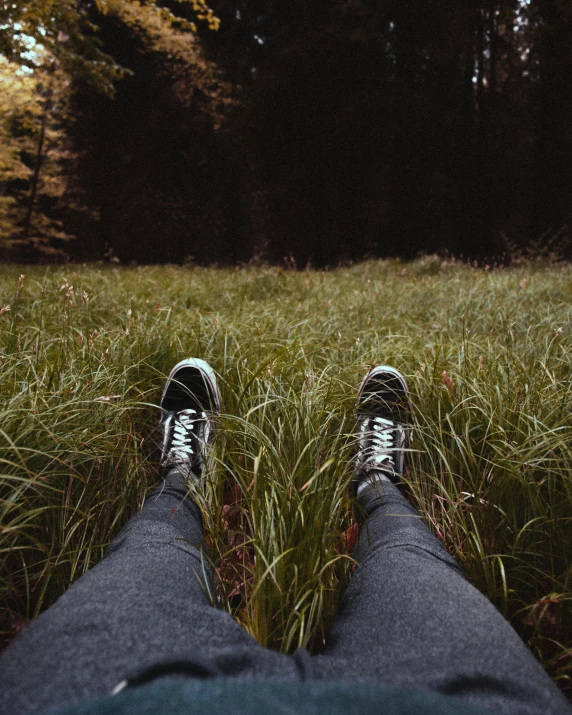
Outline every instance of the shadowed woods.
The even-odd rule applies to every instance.
[[[134,0],[116,0],[79,6],[66,0],[55,15],[51,3],[13,4],[1,13],[0,53],[10,60],[0,63],[3,110],[0,125],[0,240],[4,259],[27,261],[101,260],[144,263],[188,262],[230,264],[261,257],[275,263],[326,266],[366,257],[406,256],[445,251],[473,258],[508,261],[515,247],[533,245],[569,256],[572,87],[570,45],[572,13],[568,4],[543,0],[405,1],[398,3],[295,1],[286,3],[216,0],[198,13],[191,2],[139,3]]]

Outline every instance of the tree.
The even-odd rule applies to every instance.
[[[218,20],[203,0],[181,0],[190,7],[186,17],[181,17],[154,2],[139,2],[135,0],[98,0],[91,2],[35,0],[3,4],[0,13],[0,52],[12,61],[2,61],[2,79],[18,94],[26,97],[26,103],[10,101],[10,92],[2,96],[6,104],[2,123],[0,181],[1,245],[20,246],[19,258],[32,258],[40,248],[44,254],[53,249],[53,240],[67,239],[84,230],[88,213],[94,218],[97,208],[88,212],[77,175],[79,153],[74,150],[70,132],[77,116],[76,96],[91,87],[103,97],[113,98],[118,81],[129,77],[133,71],[122,66],[104,46],[100,25],[110,22],[125,28],[129,42],[141,53],[162,58],[153,64],[156,72],[167,78],[182,104],[189,104],[194,93],[200,93],[210,115],[220,124],[224,115],[224,106],[212,65],[204,61],[196,37],[196,21],[201,21],[211,29],[218,28]]]
[[[538,74],[531,61],[541,37],[528,19],[531,9],[520,0],[439,0],[388,2],[366,1],[262,3],[256,0],[212,0],[225,21],[244,26],[258,38],[260,54],[255,59],[244,38],[239,52],[217,50],[217,55],[236,75],[245,56],[250,58],[253,79],[248,82],[250,142],[257,173],[271,255],[278,259],[291,252],[299,262],[329,263],[370,253],[415,255],[416,251],[452,250],[466,255],[491,257],[505,250],[505,235],[523,243],[531,236],[535,187],[534,148],[536,140]],[[571,34],[564,28],[561,45]],[[554,108],[559,96],[550,92]],[[560,123],[559,137],[569,123]]]
[[[21,117],[20,122],[29,117],[37,116],[39,109],[34,80],[20,68],[3,60],[0,64],[0,224],[0,242],[9,236],[15,223],[16,199],[8,190],[9,184],[27,180],[28,169],[21,160],[21,154],[29,145],[28,137],[24,137],[14,130],[14,123]]]
[[[535,97],[537,108],[535,171],[535,222],[536,236],[544,235],[549,239],[559,236],[570,240],[572,228],[572,88],[572,6],[563,0],[533,0],[530,9],[530,22],[534,29],[536,37],[531,59],[537,78]]]
[[[102,92],[112,95],[116,81],[124,75],[124,70],[109,53],[104,52],[97,34],[99,28],[93,16],[110,14],[119,18],[125,23],[160,35],[168,28],[176,28],[182,31],[197,31],[196,23],[176,15],[153,0],[142,2],[135,0],[14,0],[0,6],[0,54],[21,66],[35,66],[36,48],[41,47],[74,77],[86,77]],[[178,0],[183,4],[190,4],[198,20],[206,22],[211,29],[217,29],[219,22],[204,0]]]
[[[243,260],[248,243],[247,210],[244,202],[247,172],[238,136],[229,129],[229,117],[240,106],[236,94],[214,62],[205,59],[201,42],[194,34],[167,27],[162,23],[139,25],[137,20],[108,14],[97,19],[103,48],[130,72],[118,85],[114,99],[100,95],[84,84],[73,97],[79,119],[73,127],[74,142],[85,149],[79,167],[83,185],[89,190],[101,219],[91,233],[83,232],[82,257],[95,258],[110,248],[121,261],[135,260],[142,263],[183,260],[190,257],[202,262]]]
[[[35,72],[29,72],[17,65],[0,60],[1,107],[0,142],[2,160],[0,164],[0,183],[2,199],[0,203],[0,245],[14,249],[11,253],[22,259],[55,257],[62,252],[54,246],[54,241],[66,241],[73,237],[64,229],[62,218],[67,212],[87,210],[73,185],[73,167],[76,159],[67,134],[71,120],[69,112],[70,80],[68,74],[61,71],[53,60],[47,68],[36,67]]]

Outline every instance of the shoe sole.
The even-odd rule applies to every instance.
[[[185,368],[193,368],[199,371],[203,377],[208,390],[211,394],[213,403],[214,411],[220,412],[221,408],[221,401],[215,373],[211,366],[204,360],[197,358],[188,358],[177,363],[172,369],[167,379],[162,395],[160,405],[162,407],[166,394],[171,382],[176,380],[176,373]]]

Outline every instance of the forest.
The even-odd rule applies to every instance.
[[[518,250],[532,249],[569,258],[572,220],[572,4],[563,0],[268,0],[76,0],[15,0],[0,7],[0,260],[26,262],[196,263],[226,265],[259,260],[295,266],[330,266],[365,258],[441,253],[484,261],[506,261]]]

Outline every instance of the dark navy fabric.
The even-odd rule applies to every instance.
[[[259,715],[428,715],[480,715],[477,711],[450,698],[427,692],[411,692],[382,686],[341,683],[308,682],[284,684],[261,681],[248,682],[219,678],[204,680],[192,680],[177,684],[156,683],[132,689],[116,696],[69,707],[53,715],[167,715],[231,715],[247,713]]]

